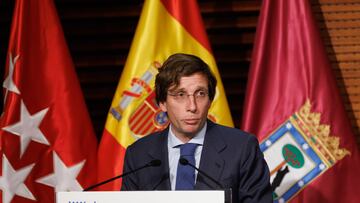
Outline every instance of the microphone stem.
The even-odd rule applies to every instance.
[[[210,176],[205,173],[204,173],[200,170],[199,170],[192,164],[188,162],[186,163],[195,169],[202,175],[206,177],[215,183],[216,183],[216,185],[220,188],[218,189],[223,189],[223,187],[220,183]]]
[[[97,187],[112,181],[114,180],[122,177],[135,172],[142,169],[150,166],[151,165],[147,164],[143,166],[134,170],[129,171],[120,175],[111,178],[96,184],[84,189],[83,191],[89,191]]]

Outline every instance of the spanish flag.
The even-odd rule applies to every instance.
[[[147,0],[144,4],[140,19],[130,51],[109,111],[98,153],[99,162],[98,169],[98,180],[101,181],[111,178],[122,173],[123,163],[126,148],[136,140],[152,132],[161,130],[167,127],[169,122],[165,113],[161,111],[155,101],[154,82],[158,67],[165,61],[167,57],[175,53],[184,53],[196,55],[204,60],[208,64],[218,80],[217,92],[211,108],[209,112],[209,118],[218,123],[229,126],[233,126],[231,115],[228,106],[224,90],[208,40],[197,3],[192,0]],[[118,180],[101,187],[101,190],[119,190],[121,185],[121,180]]]

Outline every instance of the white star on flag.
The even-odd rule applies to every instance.
[[[31,140],[35,141],[36,142],[44,144],[49,145],[49,142],[39,128],[40,124],[42,121],[48,110],[48,108],[42,110],[32,115],[31,116],[25,105],[23,101],[21,101],[21,111],[20,120],[19,122],[9,126],[3,127],[2,129],[6,131],[14,134],[20,136],[21,145],[20,156],[22,156]]]
[[[56,192],[63,191],[82,191],[83,189],[79,182],[78,182],[76,178],[85,164],[85,160],[84,160],[77,164],[73,166],[69,167],[67,167],[57,154],[58,153],[54,152],[53,151],[54,173],[51,174],[43,177],[37,180],[36,181],[36,182],[47,185],[53,187],[54,187]]]
[[[2,202],[4,203],[8,203],[13,199],[14,195],[22,196],[22,197],[33,200],[36,200],[32,193],[30,191],[24,183],[25,180],[35,164],[32,164],[25,167],[17,171],[12,167],[4,153],[3,155],[2,166],[2,176],[0,176],[0,188],[2,191]]]
[[[3,84],[3,86],[6,90],[5,97],[6,99],[7,91],[10,91],[15,93],[20,94],[20,92],[15,84],[13,80],[13,77],[15,65],[19,57],[19,55],[18,55],[14,58],[12,58],[12,54],[10,52],[9,57],[9,66],[8,75],[4,81]],[[4,100],[5,102],[5,99]]]

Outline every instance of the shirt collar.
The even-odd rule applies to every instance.
[[[194,143],[199,145],[203,145],[206,131],[207,125],[207,123],[205,123],[205,124],[201,130],[187,143]],[[173,134],[172,130],[172,126],[171,124],[168,132],[169,142],[169,146],[172,148],[176,147],[180,145],[185,144]]]

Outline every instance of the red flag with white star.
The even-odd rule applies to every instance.
[[[1,164],[0,187],[3,203],[14,202],[55,202],[54,194],[58,191],[80,191],[96,182],[96,159],[97,143],[74,68],[63,34],[60,22],[54,4],[52,0],[36,1],[16,0],[11,31],[3,89],[4,108],[0,120],[0,141]]]

